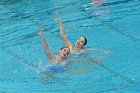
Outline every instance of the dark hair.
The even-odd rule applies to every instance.
[[[70,49],[67,47],[63,47],[61,48],[59,49],[61,50],[65,48],[68,48],[70,52]]]
[[[84,46],[85,45],[87,44],[87,39],[83,36],[82,36],[85,40]]]
[[[62,47],[62,48],[59,49],[61,50],[65,48],[66,47]]]

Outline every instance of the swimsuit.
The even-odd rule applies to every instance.
[[[48,71],[56,73],[64,72],[65,70],[65,64],[62,64],[56,63],[54,64],[48,65],[47,68]]]

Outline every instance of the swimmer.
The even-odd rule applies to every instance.
[[[80,52],[84,52],[90,50],[102,52],[107,53],[111,52],[110,51],[101,49],[87,48],[84,48],[84,47],[87,43],[87,39],[84,37],[83,36],[79,38],[76,42],[75,46],[73,46],[69,39],[67,37],[65,33],[61,18],[59,16],[59,12],[56,13],[56,18],[59,24],[60,32],[62,39],[66,48],[67,46],[70,50],[70,52],[78,52],[76,53]]]
[[[43,47],[45,51],[47,56],[48,56],[49,62],[50,63],[54,62],[57,63],[62,63],[66,61],[67,59],[68,54],[69,56],[70,50],[70,49],[66,47],[61,48],[59,51],[59,52],[58,56],[54,55],[49,48],[47,43],[43,34],[44,29],[45,28],[41,27],[39,33],[38,33],[41,38]]]

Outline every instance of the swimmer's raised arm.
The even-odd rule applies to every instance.
[[[90,48],[84,48],[85,51],[94,51],[106,53],[111,53],[111,51],[109,50],[100,49]]]
[[[42,40],[42,44],[45,51],[50,61],[51,60],[55,58],[55,56],[50,50],[47,43],[43,34],[44,29],[45,28],[41,27],[39,33],[40,36]]]
[[[72,49],[72,45],[70,41],[68,39],[65,33],[64,29],[61,18],[59,16],[59,12],[56,13],[56,18],[59,24],[60,31],[61,37],[64,43],[65,47],[69,47],[67,48]]]

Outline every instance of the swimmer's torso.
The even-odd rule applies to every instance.
[[[65,70],[65,64],[54,63],[49,65],[48,65],[46,69],[50,72],[58,73],[66,71]]]
[[[66,58],[61,59],[57,59],[57,57],[56,57],[53,59],[49,60],[49,63],[59,63],[63,64],[63,63],[67,62],[68,59]]]

